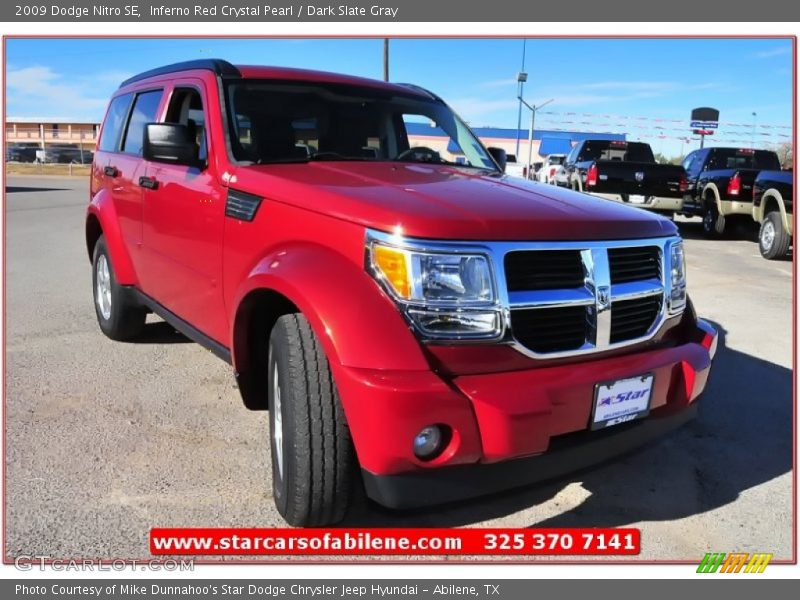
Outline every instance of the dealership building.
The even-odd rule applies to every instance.
[[[7,117],[5,124],[5,138],[7,144],[23,143],[27,145],[35,143],[42,147],[49,145],[68,145],[81,146],[88,150],[94,150],[99,129],[99,122],[52,117]]]

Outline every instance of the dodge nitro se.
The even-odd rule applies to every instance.
[[[376,502],[395,509],[479,496],[554,477],[613,457],[683,424],[693,417],[718,343],[715,330],[697,317],[688,295],[683,243],[673,223],[657,215],[569,190],[505,176],[503,150],[485,146],[440,97],[422,88],[341,75],[286,68],[235,66],[221,60],[201,60],[154,69],[124,81],[110,100],[94,157],[85,230],[87,250],[93,266],[94,306],[101,331],[114,341],[139,336],[149,311],[232,365],[245,407],[269,410],[273,498],[280,513],[290,525],[324,525],[342,520],[359,485]],[[426,123],[433,135],[420,138],[409,135],[409,123]]]

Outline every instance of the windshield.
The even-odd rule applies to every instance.
[[[260,164],[322,160],[392,161],[445,164],[496,170],[496,164],[466,125],[442,102],[421,97],[410,92],[406,95],[379,89],[338,84],[252,80],[226,84],[226,94],[232,153],[238,161]]]

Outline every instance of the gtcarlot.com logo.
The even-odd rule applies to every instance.
[[[123,559],[54,559],[48,556],[38,555],[22,555],[14,558],[14,566],[17,570],[24,571],[36,570],[44,571],[49,569],[55,571],[96,571],[100,572],[133,570],[150,571],[194,571],[194,559],[145,559],[139,560]]]
[[[697,573],[763,573],[773,556],[771,553],[707,553],[697,568]]]

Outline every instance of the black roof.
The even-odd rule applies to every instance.
[[[173,73],[190,70],[209,70],[222,77],[237,78],[241,76],[241,74],[237,67],[226,61],[219,59],[202,59],[171,64],[146,71],[136,75],[124,81],[120,84],[120,88],[135,82],[159,75]]]

